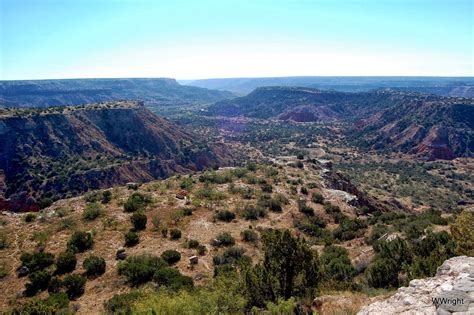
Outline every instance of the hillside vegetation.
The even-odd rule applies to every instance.
[[[2,279],[0,289],[4,292],[0,301],[3,309],[13,309],[27,314],[40,310],[74,309],[81,313],[174,313],[178,314],[215,313],[228,314],[267,310],[279,313],[291,313],[297,308],[304,311],[319,310],[321,306],[312,302],[315,297],[332,292],[351,300],[352,304],[335,306],[340,312],[352,312],[373,300],[373,292],[386,293],[414,278],[434,275],[436,268],[446,259],[470,249],[473,241],[458,233],[474,222],[471,213],[447,215],[432,210],[416,217],[402,211],[385,212],[352,205],[345,192],[328,188],[332,171],[318,161],[293,158],[277,160],[274,164],[249,164],[245,167],[208,171],[189,176],[179,176],[134,187],[120,187],[92,192],[80,197],[58,201],[38,214],[8,215],[2,217],[1,251]]]

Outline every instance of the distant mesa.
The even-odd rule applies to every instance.
[[[147,105],[168,105],[200,103],[210,103],[233,97],[232,93],[225,91],[217,91],[199,87],[179,85],[175,79],[161,78],[136,78],[131,79],[78,79],[56,80],[34,80],[12,81],[0,81],[0,107],[47,107],[52,106],[75,105],[122,100],[142,100]]]

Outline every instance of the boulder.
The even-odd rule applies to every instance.
[[[408,287],[403,287],[398,289],[397,293],[387,299],[373,303],[361,309],[357,314],[361,315],[384,314],[453,314],[457,315],[466,314],[474,314],[474,257],[458,256],[447,260],[439,267],[435,276],[430,278],[412,280]]]
[[[194,265],[198,263],[199,257],[195,255],[189,258],[189,263],[192,265]]]
[[[17,271],[18,275],[18,277],[23,277],[28,275],[29,273],[29,268],[25,266],[21,266]]]
[[[127,255],[127,253],[126,253],[124,248],[119,248],[116,253],[116,260],[122,260],[126,259]]]

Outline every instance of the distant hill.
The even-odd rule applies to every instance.
[[[147,106],[178,104],[210,103],[232,97],[231,92],[211,90],[204,88],[180,85],[174,79],[162,78],[138,79],[80,79],[56,80],[0,81],[0,107],[40,107],[72,105],[121,100],[143,100]]]
[[[142,182],[165,177],[173,173],[202,169],[225,164],[229,157],[227,149],[221,146],[211,145],[191,134],[169,121],[155,115],[137,102],[116,102],[75,107],[61,107],[45,109],[23,110],[0,110],[0,195],[8,199],[0,207],[15,210],[35,210],[49,199],[53,200],[79,194],[87,190],[108,187],[129,182]]]
[[[368,92],[351,93],[319,90],[302,87],[262,87],[243,97],[217,102],[208,108],[206,115],[232,117],[239,116],[262,119],[291,120],[297,122],[326,122],[337,121],[349,123],[346,128],[348,139],[357,146],[380,150],[387,149],[416,154],[432,159],[449,159],[462,156],[474,156],[474,99],[470,98],[438,97],[440,96],[393,90],[379,90]]]
[[[291,86],[310,87],[319,89],[340,91],[347,92],[360,92],[383,88],[395,88],[407,91],[430,93],[443,96],[451,96],[474,97],[474,79],[471,77],[328,77],[308,76],[306,77],[279,77],[257,78],[239,78],[217,79],[208,79],[188,81],[180,81],[184,84],[212,89],[231,91],[242,95],[249,93],[258,87],[271,86]]]

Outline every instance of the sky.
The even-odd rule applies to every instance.
[[[78,78],[146,77],[168,77],[180,79],[293,76],[473,76],[474,42],[474,0],[238,0],[35,0],[0,0],[0,80]]]

